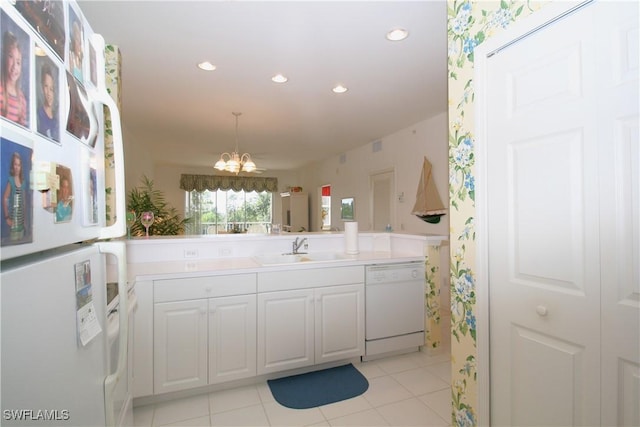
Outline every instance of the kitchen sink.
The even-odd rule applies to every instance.
[[[343,261],[351,259],[347,255],[336,252],[318,252],[314,253],[299,253],[295,254],[291,253],[277,254],[268,254],[255,256],[254,259],[262,265],[270,265],[291,264],[305,262],[318,262],[339,261]]]
[[[263,255],[255,256],[254,259],[259,263],[263,265],[286,264],[294,263],[298,262],[301,255],[293,254],[271,254],[269,255]]]

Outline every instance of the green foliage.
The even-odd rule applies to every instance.
[[[153,212],[155,217],[154,222],[149,228],[149,235],[174,235],[183,234],[185,229],[185,225],[190,222],[190,218],[181,218],[176,208],[168,204],[165,199],[164,193],[159,190],[153,188],[154,182],[143,175],[141,179],[142,185],[131,190],[128,195],[128,199],[127,210],[136,212],[136,220],[131,229],[131,236],[145,236],[145,228],[140,222],[140,217],[142,212],[149,211]]]
[[[202,222],[205,223],[219,223],[223,222],[223,218],[222,215],[217,212],[206,212],[202,214]]]
[[[266,192],[262,192],[257,194],[258,198],[255,202],[251,204],[247,204],[247,221],[270,221],[271,217],[271,203],[272,199],[270,194]]]

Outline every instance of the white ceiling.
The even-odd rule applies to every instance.
[[[447,103],[446,1],[362,1],[348,2],[326,1],[92,1],[79,1],[80,6],[95,32],[102,34],[107,42],[118,46],[122,54],[122,120],[126,135],[137,144],[146,143],[155,163],[192,166],[212,166],[223,151],[235,149],[235,119],[231,112],[239,112],[239,150],[250,152],[258,167],[274,170],[294,169],[382,138],[445,110]],[[410,30],[409,38],[400,42],[389,42],[384,35],[395,26]],[[216,71],[204,72],[195,66],[205,59],[218,66]],[[277,72],[290,77],[287,84],[274,84],[270,79]],[[350,89],[344,94],[334,94],[330,89],[339,82]]]

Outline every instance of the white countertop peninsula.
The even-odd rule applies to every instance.
[[[344,234],[340,232],[308,232],[306,233],[284,233],[276,235],[254,234],[235,234],[208,236],[156,236],[148,238],[136,238],[127,241],[128,275],[130,281],[193,277],[244,272],[314,268],[331,265],[361,265],[382,262],[388,263],[424,260],[429,247],[438,247],[444,242],[448,240],[447,236],[394,233],[358,233],[359,254],[353,255],[345,255]],[[344,254],[344,259],[336,261],[318,261],[271,265],[262,265],[254,257],[267,254],[279,254],[291,252],[293,240],[307,238],[308,248],[302,252],[314,253],[321,252],[334,252]]]

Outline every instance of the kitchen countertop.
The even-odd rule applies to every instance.
[[[262,265],[253,257],[229,257],[223,258],[188,260],[154,262],[132,263],[128,264],[128,277],[130,282],[145,280],[156,280],[232,274],[253,273],[268,271],[280,271],[297,269],[329,268],[334,267],[360,265],[369,265],[379,263],[393,263],[419,261],[424,261],[424,256],[402,252],[362,251],[356,255],[344,255],[345,259],[325,261],[306,261],[283,264]]]

